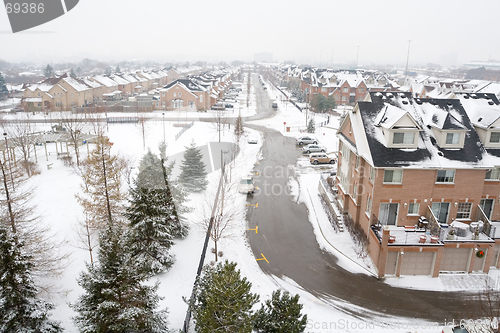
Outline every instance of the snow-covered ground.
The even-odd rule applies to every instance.
[[[76,279],[89,260],[89,255],[78,236],[78,222],[82,220],[82,210],[74,197],[80,190],[80,178],[69,168],[64,166],[54,153],[46,156],[41,146],[37,153],[41,174],[32,178],[31,182],[36,185],[35,200],[37,211],[59,239],[67,241],[65,251],[70,255],[66,272],[54,284],[58,286],[50,296],[51,301],[57,304],[52,318],[62,321],[66,332],[78,332],[70,318],[74,315],[68,304],[74,302],[82,290],[77,284]],[[381,320],[366,322],[361,319],[352,317],[338,310],[339,300],[331,298],[319,299],[304,291],[293,280],[266,275],[261,271],[251,251],[246,238],[247,230],[244,214],[247,208],[245,195],[236,195],[234,205],[240,214],[232,224],[230,236],[219,241],[218,248],[224,253],[222,258],[238,262],[238,267],[253,285],[253,291],[261,294],[261,302],[270,298],[272,291],[282,288],[299,294],[309,321],[306,331],[323,333],[340,331],[351,332],[438,332],[440,327],[428,323],[393,317],[381,317],[376,314],[370,314]],[[182,129],[175,125],[200,114],[187,115],[179,114],[178,119],[162,122],[162,112],[155,112],[146,124],[145,137],[139,124],[115,124],[107,126],[107,134],[113,144],[112,152],[130,157],[137,164],[148,149],[158,154],[158,144],[165,138],[168,144],[167,153],[172,155],[182,152],[193,140],[199,147],[218,140],[218,134],[212,124],[198,121],[176,141],[174,136]],[[182,298],[190,296],[206,232],[200,222],[203,217],[198,209],[185,216],[192,229],[186,239],[177,241],[172,250],[177,260],[169,272],[154,277],[151,282],[161,281],[159,292],[164,298],[160,306],[168,308],[171,327],[177,329],[182,327],[187,307]],[[309,166],[308,162],[300,160],[296,167],[299,175],[298,182],[291,180],[292,195],[307,205],[311,224],[314,228],[319,246],[337,256],[340,265],[352,271],[364,274],[374,274],[369,258],[357,255],[358,250],[346,232],[338,233],[332,228],[324,212],[317,193],[317,187],[320,175],[319,170]],[[444,274],[437,278],[417,277],[387,278],[385,282],[396,286],[421,289],[444,290],[462,290],[479,285],[486,275]],[[280,103],[274,117],[253,122],[278,130],[288,136],[299,136],[306,123],[305,115],[294,106],[281,100],[279,91],[267,84],[269,96]],[[247,128],[246,137],[240,141],[241,151],[232,165],[231,180],[238,181],[240,177],[249,174],[259,157],[262,140],[260,134]],[[318,128],[315,134],[330,153],[336,152],[337,142],[335,134],[339,119],[332,117],[326,127]],[[220,171],[216,170],[209,175],[210,186],[206,191],[189,195],[188,205],[192,207],[202,207],[217,186]],[[252,93],[248,109],[244,92],[239,96],[242,100],[237,110],[246,116],[255,113],[255,100]],[[221,141],[235,142],[233,131],[225,128]],[[247,144],[248,136],[259,137],[258,144]],[[495,283],[498,279],[498,270],[492,270],[489,276]],[[49,130],[51,125],[36,125],[36,130]],[[322,115],[315,115],[315,122],[327,121]],[[206,258],[206,264],[213,260],[210,250]],[[48,144],[48,152],[55,152],[54,144]]]

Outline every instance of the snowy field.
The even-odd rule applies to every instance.
[[[75,314],[67,304],[74,302],[82,290],[77,284],[77,278],[89,260],[89,255],[78,235],[78,222],[83,219],[82,210],[74,195],[79,192],[81,180],[70,168],[64,166],[56,157],[54,144],[48,144],[49,156],[45,155],[44,149],[39,147],[37,153],[41,174],[30,179],[35,188],[35,202],[37,211],[58,239],[66,241],[65,251],[69,254],[68,267],[58,281],[52,281],[54,288],[48,296],[57,306],[51,318],[62,321],[66,332],[78,332],[70,319]],[[383,317],[378,314],[366,313],[368,317],[380,318],[377,322],[365,322],[361,319],[352,317],[338,310],[341,300],[330,298],[319,299],[304,291],[293,280],[266,275],[260,270],[247,242],[245,212],[246,196],[239,194],[235,196],[234,207],[239,213],[238,218],[232,224],[229,237],[221,240],[218,246],[224,253],[222,258],[237,262],[243,276],[247,277],[253,286],[253,292],[260,294],[262,302],[270,298],[272,292],[279,288],[287,289],[293,294],[298,293],[309,320],[306,332],[326,333],[333,332],[438,332],[442,327],[419,321],[413,321],[406,318]],[[158,154],[158,144],[165,138],[168,144],[167,155],[173,155],[183,152],[193,139],[198,147],[218,140],[218,134],[213,124],[198,121],[176,141],[174,136],[182,129],[176,124],[190,122],[186,120],[201,114],[178,115],[178,119],[172,119],[162,122],[162,112],[155,112],[146,124],[145,137],[139,124],[114,124],[107,127],[107,134],[113,144],[112,152],[126,156],[135,161],[135,167],[148,149]],[[159,294],[164,298],[160,306],[169,308],[170,327],[177,330],[182,327],[187,307],[182,298],[190,296],[206,232],[200,222],[203,217],[198,209],[185,216],[191,228],[189,235],[183,240],[178,240],[172,248],[176,261],[171,270],[153,278],[151,282],[160,281]],[[351,271],[366,274],[374,274],[370,259],[357,256],[358,250],[347,233],[336,233],[327,219],[317,194],[317,189],[320,173],[301,158],[296,166],[299,174],[298,182],[291,181],[292,194],[300,202],[304,202],[308,206],[310,222],[313,227],[320,247],[338,256],[340,265]],[[385,282],[396,286],[421,289],[444,290],[460,290],[479,285],[486,275],[443,274],[440,278],[419,277],[387,278]],[[269,96],[280,103],[274,117],[253,122],[279,131],[285,135],[294,137],[303,134],[299,129],[306,126],[305,115],[292,105],[282,101],[279,94],[271,85],[267,85]],[[258,132],[249,129],[240,143],[240,153],[232,163],[231,180],[237,182],[239,178],[250,173],[255,163],[260,157],[262,138]],[[203,207],[212,197],[219,180],[220,170],[215,170],[208,176],[210,183],[206,191],[190,195],[187,205],[191,207]],[[339,119],[331,117],[328,126],[317,129],[315,135],[331,154],[336,152],[337,142],[335,134]],[[245,102],[247,97],[242,93],[239,111],[245,116],[255,113],[253,93],[248,109]],[[233,131],[225,128],[221,141],[236,142]],[[495,283],[498,279],[498,270],[492,270],[489,276]],[[247,144],[248,136],[258,137],[258,144]],[[50,125],[36,125],[36,131],[50,130]],[[316,123],[327,120],[318,114],[315,118]],[[207,253],[206,264],[213,260],[211,254]],[[81,153],[85,155],[86,147],[81,147]]]

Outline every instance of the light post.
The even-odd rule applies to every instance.
[[[165,142],[165,122],[164,118],[165,114],[164,112],[162,113],[163,119],[163,142]]]

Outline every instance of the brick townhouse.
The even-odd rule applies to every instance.
[[[368,238],[368,252],[378,271],[378,276],[423,275],[438,276],[440,271],[468,272],[477,271],[488,272],[491,266],[499,266],[500,240],[496,229],[500,224],[500,192],[500,103],[494,94],[457,94],[455,99],[429,99],[413,98],[411,93],[393,92],[371,92],[343,117],[338,132],[339,150],[337,180],[338,202],[344,214],[355,223],[359,223]]]

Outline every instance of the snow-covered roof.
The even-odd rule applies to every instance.
[[[359,131],[353,131],[357,148],[363,154],[368,154],[367,162],[376,167],[447,168],[490,168],[496,165],[500,165],[500,158],[488,153],[482,144],[462,104],[456,99],[429,99],[413,98],[410,93],[403,93],[371,92],[367,101],[359,101],[354,110],[349,112],[350,121],[353,122],[352,129],[359,127]],[[420,127],[416,149],[390,148],[382,127],[377,125],[382,120],[380,115],[385,110],[390,110],[385,121],[389,124],[396,123],[401,114],[408,114]],[[466,130],[465,140],[462,148],[447,149],[439,146],[438,141],[432,129],[433,126],[448,130],[453,129]],[[367,145],[361,151],[359,147]],[[355,124],[356,119],[361,120]]]

